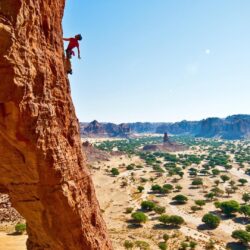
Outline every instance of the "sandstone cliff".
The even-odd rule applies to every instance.
[[[65,250],[112,249],[111,245],[106,233],[106,228],[102,219],[92,182],[84,161],[81,148],[78,123],[71,98],[69,83],[64,73],[63,58],[62,30],[61,25],[65,1],[63,0],[0,0],[0,156],[0,192],[8,193],[13,205],[27,221],[29,238],[27,244],[27,249],[38,250]]]

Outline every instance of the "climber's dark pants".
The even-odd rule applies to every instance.
[[[71,49],[67,49],[66,51],[66,55],[67,59],[71,59],[72,57],[72,50]]]

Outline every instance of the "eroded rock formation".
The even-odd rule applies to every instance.
[[[111,245],[106,233],[106,228],[102,219],[92,182],[84,161],[81,149],[78,124],[71,98],[69,83],[65,75],[63,64],[63,55],[62,32],[61,24],[65,1],[61,0],[0,0],[0,157],[0,192],[8,193],[13,205],[27,221],[29,238],[27,244],[27,249],[38,250],[66,250],[111,249]]]

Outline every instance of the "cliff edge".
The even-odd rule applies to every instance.
[[[0,156],[0,191],[9,194],[12,204],[27,221],[28,233],[27,249],[38,250],[83,250],[95,249],[101,250],[112,249],[111,244],[107,236],[105,223],[102,218],[90,175],[82,155],[78,124],[71,98],[69,83],[64,71],[63,58],[62,30],[61,23],[65,4],[65,0],[0,0]]]

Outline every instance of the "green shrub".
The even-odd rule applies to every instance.
[[[181,204],[185,204],[187,202],[188,198],[186,196],[179,194],[181,195],[177,195],[171,199],[174,200],[176,203]]]
[[[242,215],[243,213],[245,217],[250,217],[250,205],[242,205],[239,210],[239,211]]]
[[[141,204],[141,208],[144,210],[151,211],[155,208],[156,204],[154,202],[150,201],[143,201]]]
[[[167,216],[169,215],[164,214],[160,216],[159,219],[160,222],[166,225],[166,224],[176,226],[178,226],[184,223],[184,219],[182,217],[175,215]]]
[[[149,250],[150,248],[149,244],[147,242],[143,241],[136,241],[135,243],[136,247],[137,247],[141,250]]]
[[[218,206],[225,215],[229,216],[233,214],[234,213],[238,212],[240,208],[240,206],[238,202],[234,200],[228,200],[230,201],[226,201],[218,203]]]
[[[165,209],[166,211],[165,207],[160,206],[156,206],[155,205],[154,210],[157,214],[161,214],[165,213]]]
[[[131,217],[133,218],[135,222],[141,224],[141,223],[145,223],[148,219],[147,215],[146,215],[142,212],[136,212],[132,214]]]
[[[195,200],[195,204],[199,206],[200,207],[204,206],[206,203],[204,200]]]
[[[250,241],[250,233],[246,231],[242,230],[236,230],[232,232],[232,236],[234,239],[238,239],[241,242],[245,244],[248,244]]]
[[[16,224],[15,228],[15,232],[19,234],[23,234],[26,230],[26,224],[21,223],[17,223],[19,224]]]
[[[127,207],[126,209],[126,213],[133,213],[131,212],[135,209],[132,207]]]
[[[112,175],[115,176],[119,175],[119,170],[116,168],[112,168],[111,171]]]
[[[170,237],[168,234],[165,234],[163,235],[163,239],[166,243]]]
[[[209,214],[205,214],[202,219],[202,223],[203,222],[209,227],[213,229],[217,228],[219,226],[220,222],[220,218],[218,216],[208,213]]]
[[[143,193],[142,192],[144,189],[144,187],[142,186],[138,186],[137,189],[139,192],[139,193]]]
[[[167,246],[166,242],[159,242],[158,245],[159,249],[163,250],[167,250]]]
[[[124,243],[125,250],[126,249],[132,249],[134,245],[133,242],[132,242],[128,240],[127,239]]]

